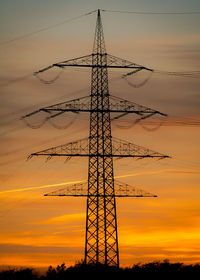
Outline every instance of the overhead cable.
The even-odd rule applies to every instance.
[[[51,29],[55,28],[59,26],[75,20],[86,16],[89,15],[90,15],[97,11],[95,10],[90,12],[71,18],[72,19],[67,19],[61,22],[57,23],[56,24],[45,27],[32,32],[24,34],[24,35],[16,37],[10,40],[3,42],[0,43],[0,47],[1,45],[5,45],[25,38],[48,30]]]
[[[186,11],[180,12],[182,11],[174,12],[162,12],[158,11],[160,12],[148,11],[127,11],[113,10],[101,9],[102,12],[119,13],[137,14],[144,15],[185,15],[200,14],[200,11]]]

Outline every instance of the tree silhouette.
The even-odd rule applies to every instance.
[[[33,271],[33,269],[28,268],[19,270],[15,269],[0,272],[0,280],[66,280],[70,279],[74,280],[78,277],[83,278],[87,277],[87,279],[98,279],[103,277],[103,280],[108,279],[113,279],[114,277],[118,277],[121,279],[142,279],[146,277],[154,279],[169,279],[169,277],[172,279],[180,279],[184,277],[184,279],[200,279],[200,264],[190,265],[186,265],[182,263],[171,263],[167,260],[163,260],[165,261],[152,262],[144,264],[138,264],[131,266],[133,267],[120,268],[113,266],[109,266],[101,264],[93,264],[87,265],[82,262],[78,262],[75,266],[66,267],[65,263],[61,264],[54,268],[50,265],[44,276],[40,276]]]

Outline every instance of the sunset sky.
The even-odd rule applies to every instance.
[[[67,162],[62,158],[54,158],[47,162],[41,157],[26,160],[30,153],[42,150],[86,137],[89,131],[89,115],[85,113],[80,115],[75,119],[72,114],[66,114],[63,118],[54,119],[52,123],[45,123],[40,129],[30,129],[20,118],[24,115],[45,106],[90,95],[90,71],[70,68],[62,72],[60,77],[54,84],[42,84],[32,73],[53,63],[90,54],[92,50],[97,13],[74,19],[98,8],[117,11],[150,12],[186,12],[200,11],[200,0],[170,0],[166,1],[154,0],[126,0],[122,1],[106,0],[97,1],[87,0],[62,0],[52,1],[26,0],[6,1],[0,0],[0,52],[1,60],[0,85],[1,111],[0,115],[1,131],[0,168],[0,266],[19,266],[46,267],[63,263],[70,265],[84,258],[86,198],[54,197],[45,197],[44,194],[64,187],[74,182],[87,180],[88,159],[72,159]],[[148,72],[127,78],[129,82],[119,77],[127,71],[109,71],[110,94],[123,98],[168,114],[168,118],[155,117],[133,126],[135,116],[129,116],[112,123],[112,135],[117,137],[173,157],[163,160],[145,159],[141,160],[125,159],[114,161],[114,175],[124,182],[157,195],[157,198],[117,198],[117,210],[120,262],[120,266],[130,266],[135,263],[168,259],[173,262],[195,263],[200,262],[200,107],[200,78],[171,76],[154,72],[144,86],[135,89],[130,84],[139,84],[148,78]],[[139,14],[102,12],[102,16],[107,52],[114,55],[159,71],[174,72],[200,71],[200,14]],[[60,71],[45,72],[42,77],[48,80],[56,76]],[[39,124],[43,116],[30,120],[31,124]],[[56,129],[54,125],[66,126],[66,129]]]

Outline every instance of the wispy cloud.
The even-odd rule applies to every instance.
[[[68,222],[85,218],[86,213],[77,213],[73,214],[69,214],[58,216],[42,221],[34,223],[32,224],[47,224],[51,225],[62,224]]]
[[[139,172],[121,175],[115,176],[115,179],[132,177],[146,175],[154,175],[162,173],[170,173],[195,174],[199,174],[199,171],[178,170],[173,169],[161,169],[163,170],[151,171]],[[23,188],[12,189],[1,191],[0,190],[0,195],[3,195],[9,193],[21,192],[33,190],[49,188],[54,187],[56,187],[68,185],[87,182],[87,180],[81,180],[79,181],[75,181],[59,183],[46,185],[39,186],[35,186]]]
[[[53,184],[45,185],[41,186],[37,186],[33,187],[35,186],[24,188],[12,189],[10,190],[0,191],[0,195],[3,194],[15,192],[19,192],[33,190],[42,189],[47,188],[60,186],[72,184],[86,182],[84,181],[71,181],[73,182],[68,182]]]

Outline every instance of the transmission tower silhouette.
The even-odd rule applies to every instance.
[[[135,188],[114,179],[113,164],[113,159],[118,158],[156,158],[160,159],[167,158],[168,156],[139,146],[135,144],[112,137],[111,132],[111,113],[118,113],[117,119],[133,112],[138,116],[136,122],[147,118],[156,114],[165,116],[167,115],[160,112],[121,98],[110,95],[108,83],[108,69],[112,68],[131,69],[131,73],[135,73],[142,70],[151,71],[153,70],[123,59],[107,54],[104,39],[100,10],[98,10],[93,49],[92,55],[84,56],[53,64],[34,73],[37,75],[54,67],[62,68],[69,67],[91,67],[91,91],[90,96],[80,98],[44,107],[21,118],[25,120],[38,112],[46,112],[48,116],[46,120],[53,118],[66,112],[74,112],[72,113],[86,112],[90,112],[90,124],[89,137],[76,141],[31,154],[30,157],[35,156],[58,157],[62,156],[68,159],[72,157],[89,157],[88,178],[87,184],[83,183],[77,184],[46,194],[46,196],[80,196],[87,197],[86,227],[85,246],[85,257],[84,259],[86,264],[102,264],[119,266],[119,256],[117,226],[116,203],[116,197],[156,197],[155,195]]]

